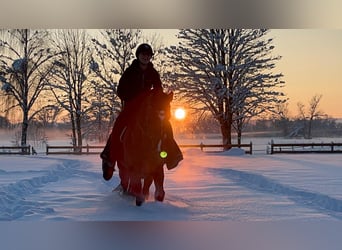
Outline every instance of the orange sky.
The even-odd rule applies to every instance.
[[[277,64],[276,72],[283,72],[286,86],[283,90],[289,99],[290,115],[294,116],[298,114],[297,109],[297,103],[301,102],[307,106],[312,97],[317,94],[321,94],[322,98],[318,109],[334,118],[342,118],[342,94],[341,85],[342,79],[341,75],[342,69],[342,29],[271,29],[269,34],[274,40],[275,49],[274,50],[275,55],[279,55],[283,57]],[[173,29],[155,30],[144,30],[145,33],[159,33],[163,39],[164,43],[168,45],[177,42],[176,36],[177,30]]]

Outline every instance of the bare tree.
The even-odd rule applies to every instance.
[[[232,142],[231,132],[235,121],[235,129],[241,134],[244,122],[253,117],[272,110],[276,103],[282,102],[283,93],[277,90],[283,86],[282,74],[278,73],[274,74],[272,71],[280,57],[273,57],[271,53],[274,47],[272,38],[266,38],[267,30],[218,29],[186,29],[179,32],[180,41],[178,46],[171,47],[168,51],[168,55],[173,65],[171,65],[173,80],[179,91],[179,95],[193,105],[211,112],[220,125],[223,144],[229,149]]]
[[[0,41],[0,82],[2,82],[2,86],[1,90],[7,98],[7,110],[11,110],[18,107],[22,114],[21,143],[22,147],[27,144],[27,135],[28,127],[30,122],[39,110],[33,110],[34,105],[44,88],[46,78],[51,68],[48,66],[51,58],[55,56],[47,45],[48,32],[45,30],[14,29],[1,32],[2,38]]]
[[[123,29],[108,29],[104,30],[100,30],[100,37],[92,39],[94,47],[94,51],[92,59],[91,69],[98,80],[94,80],[97,96],[94,100],[94,106],[97,117],[96,119],[100,127],[103,118],[109,117],[109,125],[107,131],[109,134],[117,114],[121,109],[121,102],[117,95],[117,88],[120,77],[135,57],[135,49],[141,37],[141,30]]]
[[[51,104],[47,105],[46,104],[42,107],[44,108],[38,113],[37,112],[36,120],[42,124],[44,128],[53,126],[57,124],[57,120],[59,116],[63,110],[59,105],[55,105]],[[48,101],[46,100],[48,99],[44,99],[44,102]]]
[[[159,33],[153,33],[148,36],[142,38],[142,42],[150,44],[153,49],[154,54],[153,57],[152,63],[159,73],[163,84],[163,87],[167,87],[171,87],[172,84],[169,86],[168,75],[169,72],[167,60],[168,61],[166,48],[162,38]]]
[[[290,130],[290,119],[288,103],[287,102],[285,103],[281,103],[275,106],[275,112],[272,113],[272,119],[275,121],[276,125],[276,126],[281,128],[284,136],[289,136]]]
[[[59,57],[54,60],[54,65],[53,70],[50,75],[49,81],[50,89],[58,103],[69,113],[72,130],[72,146],[82,146],[82,141],[83,137],[82,132],[82,123],[86,116],[87,110],[87,99],[92,92],[88,91],[89,85],[88,77],[91,58],[90,42],[86,30],[59,30],[54,33],[55,35],[53,43],[54,49],[60,53]]]
[[[324,114],[322,111],[318,110],[319,104],[322,98],[322,95],[316,94],[311,99],[309,103],[309,106],[307,110],[305,110],[305,106],[303,103],[299,102],[297,104],[298,109],[299,113],[299,117],[303,120],[304,124],[304,137],[308,139],[312,139],[312,126],[313,120],[320,118],[324,116]]]

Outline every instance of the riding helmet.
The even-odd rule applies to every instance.
[[[137,49],[136,52],[136,56],[137,58],[139,54],[145,52],[150,53],[153,57],[153,52],[152,48],[149,44],[143,43],[144,44],[140,44]]]

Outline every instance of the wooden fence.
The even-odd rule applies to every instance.
[[[104,147],[105,146],[92,146],[88,145],[80,147],[70,146],[51,146],[47,145],[46,149],[46,153],[47,155],[52,154],[100,154],[102,151]]]
[[[272,141],[267,148],[267,154],[290,153],[342,153],[342,143],[333,143],[335,142],[327,143],[275,143]],[[53,154],[100,154],[105,146],[92,146],[88,145],[80,147],[68,146],[49,146],[49,144],[46,148],[46,155]],[[233,144],[229,145],[215,144],[206,144],[202,143],[198,144],[180,144],[179,146],[182,148],[198,148],[205,152],[208,148],[212,149],[206,151],[224,151],[224,149],[228,147],[235,148],[243,148],[246,154],[253,154],[253,146],[251,141],[249,144]],[[0,154],[17,154],[26,155],[35,154],[36,152],[33,147],[29,146],[24,147],[18,146],[17,147],[11,146],[0,146]]]
[[[275,143],[271,142],[270,147],[270,154],[283,153],[342,153],[342,143],[333,143],[335,142],[327,143]]]
[[[184,148],[199,148],[203,151],[205,151],[205,148],[215,148],[219,150],[220,151],[224,151],[225,148],[245,148],[245,153],[248,154],[252,154],[253,151],[252,146],[252,142],[248,143],[250,144],[233,144],[229,145],[217,144],[206,144],[202,143],[198,144],[180,144],[179,147]]]
[[[88,145],[80,147],[68,146],[49,146],[49,144],[46,148],[46,153],[47,155],[52,154],[100,154],[105,146],[92,146]],[[206,144],[200,143],[202,144],[188,144],[186,145],[180,144],[179,147],[184,148],[199,148],[203,151],[207,148],[216,148],[221,151],[226,147],[226,145],[218,144]],[[230,147],[235,148],[246,148],[245,152],[247,153],[245,154],[252,154],[252,142],[248,143],[250,144],[234,144],[230,145]]]
[[[0,146],[0,154],[15,154],[26,155],[30,155],[31,153],[31,146]]]

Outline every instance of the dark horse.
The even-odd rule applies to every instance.
[[[165,194],[163,185],[164,179],[164,172],[163,167],[167,153],[163,152],[168,131],[172,130],[169,123],[170,113],[170,103],[173,98],[173,93],[166,94],[161,91],[149,91],[141,94],[136,100],[134,104],[134,112],[122,133],[120,138],[122,143],[122,153],[118,163],[119,172],[122,188],[131,195],[136,196],[136,205],[140,206],[148,196],[150,187],[153,181],[155,186],[155,199],[158,201],[163,201]]]

